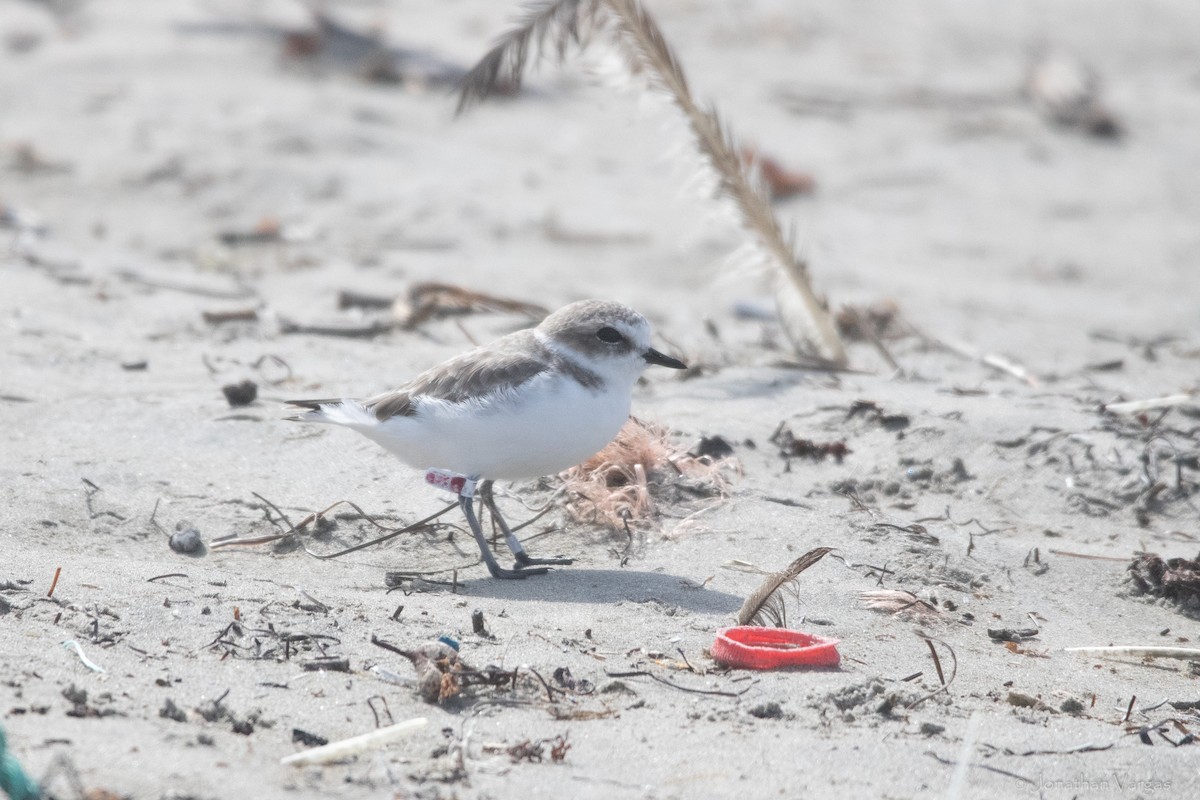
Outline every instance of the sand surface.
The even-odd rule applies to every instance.
[[[902,318],[887,346],[898,372],[869,343],[851,343],[852,373],[797,371],[777,327],[744,312],[773,309],[768,280],[732,257],[743,240],[720,206],[687,187],[694,171],[681,125],[659,101],[615,85],[600,50],[537,70],[523,95],[456,118],[444,90],[368,82],[338,58],[286,59],[279,30],[308,24],[300,4],[109,0],[56,19],[43,3],[0,1],[0,342],[0,720],[15,758],[61,798],[81,786],[136,798],[305,797],[1188,797],[1200,787],[1195,746],[1171,746],[1199,728],[1200,676],[1183,661],[1085,657],[1063,648],[1113,644],[1197,647],[1200,623],[1171,605],[1129,595],[1127,565],[1137,552],[1196,557],[1200,401],[1134,414],[1102,413],[1101,404],[1200,391],[1200,6],[1193,2],[651,2],[700,96],[716,101],[741,137],[818,182],[817,194],[777,204],[832,305],[894,303]],[[717,434],[735,446],[725,500],[674,493],[630,536],[573,521],[558,507],[530,528],[534,553],[575,555],[576,564],[521,583],[491,580],[461,527],[407,536],[335,560],[314,560],[293,542],[178,555],[166,535],[189,524],[207,541],[281,531],[264,498],[294,521],[345,498],[393,526],[435,512],[445,498],[355,433],[282,422],[284,398],[376,394],[451,355],[524,324],[520,316],[485,313],[362,338],[286,333],[287,324],[364,327],[389,313],[337,308],[339,290],[394,297],[432,279],[556,308],[586,296],[627,301],[654,321],[662,346],[700,367],[686,378],[652,370],[633,398],[637,416],[669,427],[679,451]],[[705,652],[762,576],[729,567],[735,560],[773,571],[818,545],[838,549],[804,574],[787,609],[790,626],[841,640],[838,670],[725,672]],[[478,1],[387,3],[340,3],[338,19],[363,28],[380,23],[390,42],[468,67],[505,26],[514,4]],[[1051,45],[1093,66],[1126,135],[1113,142],[1049,124],[1019,92],[1030,58]],[[370,643],[373,635],[404,648],[451,636],[469,665],[522,669],[515,688],[481,688],[437,706],[418,697],[407,661]],[[333,741],[422,715],[430,724],[397,743],[327,767],[282,766],[279,759],[304,749],[295,729]],[[799,438],[849,447],[843,461],[785,458],[769,439],[782,422]],[[938,610],[922,619],[864,608],[860,591],[910,590]],[[363,521],[344,517],[304,541],[326,553],[373,536]],[[521,521],[559,485],[552,480],[503,487],[508,518]],[[1030,371],[1027,382],[934,342],[1002,356]],[[254,404],[231,409],[221,388],[249,378],[260,387]],[[229,243],[267,220],[282,225],[283,241]],[[430,570],[427,582],[388,591],[387,572]],[[1036,636],[1009,646],[988,637],[990,628],[1037,628]],[[255,321],[208,323],[202,313],[252,310]],[[348,671],[306,669],[321,657],[348,661]],[[935,639],[947,690],[919,632]],[[472,611],[481,610],[488,635],[473,632]]]

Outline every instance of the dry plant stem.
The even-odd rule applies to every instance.
[[[947,642],[916,632],[917,636],[926,642],[933,656],[936,668],[942,685],[936,690],[910,703],[906,708],[910,710],[943,692],[949,693],[949,689],[957,677],[957,657],[955,651]],[[941,664],[934,649],[934,643],[942,645],[949,652],[951,659],[951,673],[948,681],[944,678]]]
[[[941,663],[934,645],[932,641],[928,639],[924,639],[930,651],[930,654],[934,662],[935,668],[940,682],[942,686],[946,686],[946,682]]]
[[[913,332],[929,345],[939,347],[954,353],[964,358],[978,361],[983,364],[997,370],[1005,372],[1021,380],[1032,387],[1037,388],[1039,383],[1036,377],[1025,367],[1003,356],[995,354],[983,353],[965,344],[942,340],[932,336],[909,324]]]
[[[541,51],[548,36],[552,36],[560,61],[568,44],[581,41],[581,27],[590,24],[601,7],[609,11],[633,73],[647,71],[685,115],[700,150],[719,177],[721,191],[735,201],[745,226],[754,233],[782,274],[794,287],[816,335],[815,347],[828,362],[844,367],[849,359],[830,314],[811,287],[807,268],[785,236],[764,191],[750,179],[746,165],[714,108],[702,108],[692,96],[681,67],[656,22],[637,0],[559,0],[532,7],[514,29],[504,36],[463,79],[458,112],[493,93],[502,75],[518,85],[532,46]],[[797,350],[804,351],[804,342],[794,341]],[[791,334],[785,318],[784,330]]]
[[[227,311],[202,311],[202,317],[205,322],[211,324],[221,324],[229,322],[248,321],[257,321],[258,317],[258,313],[256,309],[252,308]]]
[[[398,326],[394,323],[388,322],[375,322],[363,325],[353,326],[334,326],[301,324],[280,317],[279,322],[279,329],[281,334],[293,334],[316,335],[349,338],[371,338],[391,332]]]
[[[1109,561],[1113,562],[1128,563],[1130,559],[1127,557],[1117,557],[1078,553],[1054,549],[1049,549],[1048,552],[1056,555],[1092,560]]]
[[[682,69],[653,18],[637,0],[603,0],[614,14],[619,31],[633,44],[631,60],[650,69],[686,117],[703,155],[708,159],[719,178],[722,191],[734,200],[746,227],[755,233],[774,261],[796,289],[817,333],[817,345],[825,358],[840,366],[846,365],[848,359],[839,335],[828,311],[812,289],[806,264],[796,254],[793,246],[789,244],[771,207],[766,193],[752,182],[727,127],[722,123],[714,108],[702,109],[692,96]]]
[[[1178,394],[1164,397],[1142,400],[1113,403],[1101,405],[1101,411],[1116,414],[1134,414],[1156,409],[1173,407],[1185,404],[1196,398],[1193,394]]]
[[[1193,661],[1200,661],[1200,649],[1172,647],[1150,646],[1097,646],[1093,647],[1074,647],[1064,648],[1064,652],[1072,652],[1093,655],[1121,655],[1156,658],[1169,658]]]
[[[695,689],[678,684],[647,670],[637,670],[621,672],[610,672],[606,670],[605,675],[611,678],[640,677],[649,677],[658,682],[671,687],[688,693],[727,697],[739,697],[753,688],[753,684],[737,692],[731,692],[720,690]]]
[[[1001,355],[989,353],[981,353],[962,343],[941,342],[946,348],[967,358],[975,359],[986,366],[1005,372],[1035,388],[1039,386],[1038,380],[1023,366]]]
[[[291,755],[280,760],[281,765],[300,766],[329,763],[381,747],[399,738],[415,732],[427,724],[427,718],[417,717],[391,726]]]
[[[866,314],[860,311],[856,315],[857,322],[861,329],[865,331],[865,336],[895,374],[904,372],[880,336],[878,325]]]
[[[939,763],[948,766],[955,766],[956,770],[952,775],[957,776],[959,772],[957,768],[965,763],[967,767],[971,767],[981,769],[1007,777],[1013,778],[1031,785],[1037,785],[1035,781],[1027,777],[986,764],[979,764],[952,760],[941,756],[932,750],[927,750],[924,754],[932,758]],[[959,800],[962,796],[961,791],[956,794],[948,792],[947,797],[953,800]]]
[[[215,542],[209,545],[210,549],[218,549],[233,546],[266,544],[297,534],[314,522],[323,517],[339,505],[348,505],[379,530],[387,531],[385,535],[334,553],[322,554],[310,550],[307,545],[303,545],[304,552],[313,557],[324,560],[338,557],[379,544],[397,536],[419,529],[457,507],[458,503],[451,503],[440,510],[416,522],[401,528],[390,528],[378,522],[352,501],[340,500],[319,512],[310,513],[296,525],[292,524],[277,506],[257,493],[252,493],[276,512],[283,521],[287,523],[289,530],[283,533],[257,537],[233,539]]]

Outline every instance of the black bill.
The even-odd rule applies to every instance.
[[[649,364],[661,366],[676,369],[684,369],[688,366],[681,360],[671,357],[651,348],[646,351],[643,355],[644,360]]]

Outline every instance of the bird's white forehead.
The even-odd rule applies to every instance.
[[[588,300],[574,303],[564,307],[545,319],[538,328],[542,333],[553,338],[560,339],[582,331],[590,331],[594,333],[604,326],[611,326],[628,335],[633,335],[640,338],[649,334],[649,324],[645,317],[628,307],[612,301]]]

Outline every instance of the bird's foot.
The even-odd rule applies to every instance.
[[[574,564],[574,559],[561,556],[550,558],[542,558],[530,556],[523,550],[514,554],[518,569],[535,565],[563,566]]]
[[[493,562],[487,562],[488,569],[492,576],[498,579],[524,579],[531,576],[539,575],[543,575],[551,571],[545,567],[538,567],[526,568],[522,565],[518,564],[514,565],[514,569],[506,569]]]

